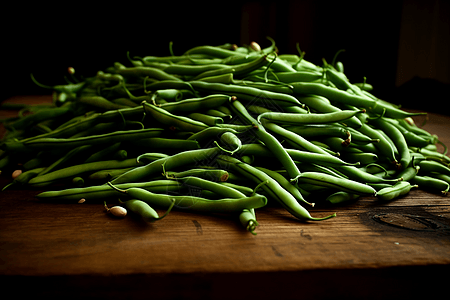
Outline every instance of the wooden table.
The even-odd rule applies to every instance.
[[[337,217],[325,221],[303,223],[298,221],[282,208],[271,206],[256,210],[260,225],[255,236],[245,231],[235,218],[174,211],[165,219],[152,224],[147,224],[132,217],[117,220],[106,214],[101,204],[88,204],[42,203],[33,198],[39,191],[10,189],[0,193],[0,281],[4,291],[13,290],[16,294],[54,298],[92,298],[123,299],[144,298],[167,299],[238,299],[345,298],[378,298],[401,299],[413,296],[431,298],[445,291],[450,269],[450,212],[449,197],[412,189],[408,196],[389,203],[378,203],[375,198],[365,197],[350,205],[309,209],[313,216],[324,216],[337,211]],[[449,116],[428,114],[429,120],[423,128],[439,136],[444,143],[450,145]],[[0,178],[1,187],[11,180],[4,173]],[[31,97],[19,97],[10,101],[29,101]],[[416,121],[422,121],[424,117],[417,117]],[[404,229],[391,224],[404,225]]]

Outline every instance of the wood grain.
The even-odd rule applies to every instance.
[[[269,299],[275,297],[294,298],[307,296],[315,298],[394,298],[420,295],[429,296],[443,290],[445,276],[436,273],[450,271],[450,211],[449,196],[442,196],[419,190],[412,190],[406,197],[387,203],[381,203],[371,196],[344,206],[310,208],[311,215],[320,217],[336,212],[338,217],[318,222],[299,222],[283,209],[273,205],[257,210],[258,227],[256,236],[245,231],[235,216],[202,214],[173,211],[163,220],[150,224],[132,217],[118,219],[106,214],[101,203],[47,203],[36,200],[37,190],[22,190],[10,188],[0,194],[0,280],[3,284],[20,282],[31,286],[38,295],[57,298],[63,296],[102,298],[135,298],[153,294],[159,299],[199,298],[214,299],[255,297]],[[424,128],[440,136],[442,142],[450,144],[449,117],[431,114]],[[419,223],[416,230],[392,226],[411,221],[411,216],[427,221],[428,226]],[[0,178],[0,185],[4,186],[10,180],[4,173]]]

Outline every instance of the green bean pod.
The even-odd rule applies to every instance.
[[[194,89],[200,92],[213,93],[219,93],[237,97],[243,101],[250,102],[257,105],[260,104],[268,103],[272,106],[290,106],[294,105],[303,106],[294,96],[288,94],[266,91],[261,89],[248,86],[241,86],[232,84],[210,83],[199,81],[191,81],[189,82],[194,88]]]
[[[184,177],[178,177],[174,179],[180,182],[185,186],[193,186],[197,188],[204,189],[208,190],[215,193],[219,195],[223,198],[242,198],[247,196],[238,190],[228,186],[220,184],[220,183],[213,181],[193,176],[188,176]]]
[[[325,97],[313,94],[307,94],[305,95],[296,95],[296,98],[302,103],[303,103],[312,110],[319,113],[329,113],[341,111],[341,109],[334,105],[330,103],[330,101]],[[352,117],[344,121],[343,123],[350,127],[355,128],[360,128],[362,125],[361,121],[356,117]]]
[[[219,144],[223,146],[223,151],[233,154],[238,151],[242,148],[242,143],[241,141],[234,133],[230,132],[224,132],[220,137],[220,143],[217,145],[219,148]]]
[[[439,192],[443,195],[447,194],[450,188],[450,186],[448,182],[439,178],[440,177],[435,177],[424,175],[416,175],[415,177],[411,179],[411,183],[419,186],[420,188],[427,189],[434,191]]]
[[[256,228],[259,224],[256,220],[255,210],[253,209],[244,209],[239,215],[239,220],[240,222],[246,229],[248,231],[254,235],[256,235],[256,233],[254,232]]]
[[[187,117],[183,116],[176,115],[169,112],[162,108],[150,104],[146,102],[143,102],[145,112],[149,114],[158,122],[167,126],[174,127],[184,131],[198,132],[208,127],[208,125],[202,122],[197,121]]]
[[[164,208],[168,208],[175,202],[174,207],[180,210],[186,210],[199,212],[220,213],[240,213],[244,209],[264,207],[267,203],[266,197],[260,195],[238,198],[224,198],[212,200],[195,196],[182,196],[153,193],[141,188],[129,188],[125,190],[121,190],[109,183],[117,192],[128,194],[126,195],[133,199],[138,199],[147,203],[152,206],[152,205]]]
[[[97,135],[75,138],[40,138],[24,142],[20,141],[14,142],[10,142],[2,144],[2,149],[9,151],[26,152],[40,150],[48,150],[56,148],[64,149],[68,149],[86,145],[103,145],[107,143],[111,143],[127,141],[148,137],[154,137],[158,136],[162,133],[163,129],[159,128],[148,128],[150,129],[145,129],[121,131],[115,131],[107,134]]]
[[[39,176],[37,175],[45,169],[46,168],[41,167],[29,170],[23,172],[11,182],[2,188],[2,191],[11,186],[16,185],[25,185],[33,178],[37,176]]]
[[[445,165],[442,163],[436,161],[430,160],[423,160],[425,161],[421,161],[419,164],[420,167],[422,172],[435,172],[440,173],[445,175],[450,176],[450,168]]]
[[[199,163],[206,160],[212,160],[222,151],[216,147],[214,148],[210,148],[194,150],[185,151],[166,157],[155,160],[146,165],[135,168],[123,174],[111,181],[115,185],[121,183],[137,182],[150,177],[172,170],[175,168],[191,164]],[[140,157],[136,160],[139,161]]]
[[[316,185],[324,187],[333,188],[351,193],[356,194],[363,196],[374,196],[378,193],[371,186],[352,180],[348,179],[340,178],[323,173],[315,172],[303,172],[297,181],[300,183],[307,183]]]
[[[215,126],[221,124],[225,123],[224,122],[223,118],[214,116],[212,116],[202,113],[194,112],[187,115],[185,116],[193,120],[201,122],[209,126]]]
[[[53,201],[76,202],[82,198],[86,199],[86,201],[93,201],[101,200],[117,196],[117,191],[113,190],[109,185],[105,184],[101,185],[97,185],[79,188],[71,188],[67,189],[42,192],[36,195],[36,198],[42,201]],[[153,181],[118,184],[114,186],[120,189],[127,189],[132,187],[145,189],[155,193],[182,192],[183,189],[182,184],[173,180],[153,180]]]
[[[289,154],[294,161],[308,163],[315,163],[320,165],[329,166],[334,167],[332,166],[353,165],[358,165],[358,163],[350,163],[343,160],[338,157],[327,154],[317,153],[306,151],[299,150],[295,149],[286,148],[287,153]],[[268,148],[261,144],[244,144],[238,152],[241,155],[252,155],[262,157],[271,157],[273,156],[272,152],[267,149]]]
[[[315,153],[324,154],[329,155],[329,152],[318,146],[313,143],[305,138],[275,123],[270,122],[263,119],[262,122],[263,127],[272,132],[278,136],[280,136],[290,144],[294,148],[301,150],[306,150]]]
[[[382,201],[390,201],[405,195],[409,193],[409,191],[414,187],[418,187],[415,185],[411,185],[410,182],[406,181],[400,181],[390,187],[387,187],[382,189],[377,192],[377,198]]]
[[[154,222],[158,220],[160,220],[166,217],[169,213],[173,207],[175,203],[175,201],[172,202],[172,205],[169,206],[167,210],[163,215],[159,216],[157,212],[147,203],[138,199],[132,199],[124,202],[120,201],[121,205],[127,209],[127,211],[130,211],[141,216],[144,221],[149,222]]]
[[[334,125],[326,124],[309,124],[307,125],[295,125],[285,126],[284,128],[293,132],[305,138],[315,138],[319,136],[332,136],[339,137],[345,139],[351,139],[351,134],[349,130],[343,127]]]
[[[72,115],[74,111],[74,104],[69,104],[71,105],[66,105],[59,107],[44,108],[39,110],[34,113],[25,116],[11,123],[3,124],[7,129],[11,129],[12,131],[17,130],[25,129],[30,127],[40,122],[50,119]]]
[[[364,112],[364,110],[361,111],[346,110],[342,111],[329,113],[321,113],[299,114],[295,113],[273,112],[269,112],[263,113],[258,116],[258,122],[260,122],[263,118],[272,122],[280,124],[296,125],[303,124],[320,124],[340,122],[348,119],[355,116],[356,114]]]
[[[40,176],[37,176],[31,179],[28,183],[29,186],[34,187],[43,187],[48,186],[56,182],[62,181],[66,179],[75,177],[85,173],[90,173],[104,169],[109,168],[121,168],[136,167],[140,165],[133,157],[132,159],[120,160],[110,160],[87,163],[76,165],[74,165],[53,171]]]
[[[343,191],[338,191],[328,196],[325,201],[331,204],[338,204],[347,203],[351,201],[353,201],[361,197],[359,196],[361,195]]]
[[[126,172],[134,168],[135,167],[128,167],[130,168],[111,169],[107,169],[94,172],[86,177],[88,178],[86,179],[93,180],[97,180],[109,181]]]
[[[218,169],[196,168],[192,168],[184,171],[166,171],[165,176],[170,179],[175,179],[185,177],[192,176],[212,181],[217,182],[223,182],[227,181],[229,175],[226,170]]]
[[[229,101],[230,96],[226,95],[218,94],[211,94],[213,95],[208,95],[204,97],[191,98],[182,100],[175,102],[169,102],[161,105],[161,107],[169,112],[173,113],[184,112],[184,113],[191,112],[196,112],[205,109],[215,108],[219,106],[223,105]]]

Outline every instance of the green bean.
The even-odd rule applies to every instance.
[[[351,135],[350,131],[346,128],[338,126],[331,124],[310,124],[306,125],[291,125],[283,127],[305,138],[314,138],[318,136],[333,136],[351,140]]]
[[[358,143],[359,144],[376,143],[381,142],[379,141],[381,140],[372,138],[360,132],[359,129],[357,129],[350,127],[345,127],[344,129],[348,130],[351,137],[352,142]]]
[[[39,110],[34,113],[25,116],[11,123],[4,124],[5,128],[12,130],[19,130],[28,128],[40,122],[50,119],[61,117],[69,116],[74,114],[75,110],[74,111],[75,105],[71,103],[68,104],[70,105],[66,105],[59,107],[44,108]]]
[[[228,132],[230,132],[235,134],[239,133],[235,129],[223,127],[208,127],[190,136],[187,140],[193,140],[202,143],[206,142],[211,141],[220,137],[223,133]]]
[[[76,156],[82,156],[93,147],[90,145],[83,145],[85,146],[80,146],[71,150],[48,166],[41,172],[38,175],[40,176],[45,174],[56,170],[61,168],[69,161],[76,161]]]
[[[363,152],[357,153],[359,152],[341,152],[341,156],[344,161],[351,163],[355,163],[359,162],[362,165],[367,165],[375,162],[378,161],[378,155],[374,153],[369,153]]]
[[[106,181],[104,182],[109,181],[126,172],[134,168],[135,167],[131,167],[127,168],[113,169],[108,169],[97,171],[87,176],[87,179],[92,180],[97,180],[97,181],[101,180]]]
[[[107,144],[107,146],[100,150],[90,155],[84,162],[85,163],[93,162],[103,160],[107,160],[104,158],[116,151],[120,149],[121,143],[119,142],[112,144]],[[86,145],[89,147],[91,147],[91,145]],[[79,146],[82,147],[84,146]]]
[[[420,148],[422,149],[417,148],[413,148],[411,147],[409,148],[421,154],[428,160],[432,160],[443,163],[444,164],[448,166],[450,163],[450,158],[447,156],[443,154],[436,151],[425,149],[427,148]]]
[[[143,112],[143,106],[133,108],[127,108],[100,113],[96,113],[80,116],[73,119],[68,123],[61,126],[55,130],[49,133],[40,135],[35,137],[31,137],[21,141],[26,141],[34,139],[48,137],[59,138],[63,137],[66,138],[72,136],[77,133],[85,130],[90,128],[96,124],[99,123],[116,122],[120,119],[125,118],[134,118],[137,116],[142,116]]]
[[[232,50],[224,49],[219,47],[204,45],[206,46],[197,46],[186,51],[183,55],[184,56],[190,56],[193,54],[200,54],[213,57],[216,58],[227,58],[231,56],[246,56],[243,54]]]
[[[64,201],[66,202],[77,201],[82,198],[86,199],[86,201],[95,201],[101,199],[105,199],[113,197],[117,195],[117,191],[113,190],[109,185],[103,184],[105,185],[97,185],[80,188],[72,188],[60,190],[55,190],[42,192],[36,195],[36,198],[42,201]],[[178,182],[171,180],[153,180],[154,181],[118,184],[114,186],[120,189],[127,189],[131,187],[136,187],[146,189],[155,193],[161,193],[178,192],[182,190],[182,185]]]
[[[192,176],[216,182],[226,182],[229,176],[228,172],[226,170],[218,169],[195,168],[192,168],[184,171],[166,171],[164,176],[168,178],[179,178],[183,177]]]
[[[121,190],[115,187],[111,183],[107,183],[121,193],[124,193],[131,198],[140,200],[152,205],[165,208],[169,207],[175,202],[174,207],[181,210],[185,210],[201,212],[218,213],[239,213],[244,209],[264,207],[267,203],[266,197],[260,195],[238,198],[223,198],[216,200],[210,200],[205,198],[194,196],[181,196],[153,193],[141,188],[132,187],[125,190]]]
[[[424,138],[424,137],[413,132],[407,130],[405,127],[401,126],[398,120],[391,119],[387,119],[385,120],[391,123],[401,132],[405,139],[409,147],[417,147],[421,148],[425,147],[429,144],[432,143],[434,144],[438,141],[435,141],[431,138]]]
[[[317,185],[324,187],[336,188],[340,190],[364,196],[375,196],[376,192],[371,186],[352,180],[348,179],[340,178],[323,173],[315,172],[303,172],[299,178],[298,183],[307,183]]]
[[[11,182],[2,188],[2,192],[3,191],[7,188],[14,185],[25,185],[33,178],[37,176],[41,172],[46,168],[42,167],[29,170],[23,172]]]
[[[92,95],[88,96],[82,96],[78,98],[77,99],[78,102],[90,106],[92,106],[98,109],[105,110],[112,110],[124,108],[129,107],[127,106],[126,106],[114,103],[105,98],[101,96],[95,95]]]
[[[364,183],[368,184],[377,183],[391,183],[393,184],[400,180],[398,179],[387,179],[378,177],[357,168],[353,166],[337,166],[336,169],[346,175],[350,179]]]
[[[372,112],[376,114],[383,114],[387,117],[398,119],[404,118],[417,115],[423,115],[423,113],[411,113],[382,104],[380,101],[376,101],[367,97],[349,94],[348,92],[339,90],[335,88],[325,86],[324,84],[305,82],[296,82],[291,84],[295,95],[316,94],[327,98],[331,101],[346,104],[353,105],[364,108],[369,112]]]
[[[205,160],[212,160],[222,151],[218,148],[208,148],[202,149],[185,151],[153,161],[146,165],[135,168],[123,174],[111,181],[115,185],[119,183],[136,182],[140,181],[146,178],[152,177],[156,174],[160,174],[174,169],[174,168],[183,166],[194,163],[198,163]],[[140,157],[138,157],[136,161],[140,161]]]
[[[329,146],[331,150],[341,153],[342,152],[347,152],[358,153],[363,152],[370,153],[374,153],[376,154],[380,152],[378,150],[373,143],[367,144],[360,144],[349,142],[349,140],[345,140],[339,137],[326,137],[319,140],[323,143]]]
[[[136,107],[140,105],[136,103],[127,98],[117,98],[110,101],[113,103],[119,105],[123,107]]]
[[[106,134],[75,138],[41,138],[23,142],[22,141],[14,142],[8,142],[1,145],[3,150],[22,152],[40,150],[48,150],[57,147],[61,149],[67,149],[85,145],[103,145],[106,143],[111,143],[127,141],[135,139],[140,139],[146,137],[155,137],[160,135],[163,129],[159,128],[148,128],[150,129],[145,129],[122,131],[115,131]]]
[[[233,188],[229,186],[223,185],[217,182],[209,180],[194,176],[187,176],[185,177],[178,177],[174,179],[182,183],[183,185],[188,187],[193,186],[197,188],[204,189],[208,190],[217,194],[223,198],[243,198],[247,196],[238,190]]]
[[[146,102],[143,102],[144,107],[144,111],[149,114],[158,122],[167,126],[174,127],[180,130],[187,131],[198,132],[208,127],[208,125],[202,122],[196,121],[190,118],[173,114],[169,112],[162,108],[150,104]]]
[[[270,102],[274,103],[270,106],[288,106],[297,105],[302,106],[302,104],[294,97],[290,95],[286,94],[267,91],[257,88],[246,86],[241,86],[232,84],[210,83],[199,81],[190,81],[190,83],[196,90],[200,92],[213,93],[219,93],[238,97],[239,99],[256,105],[260,103]]]
[[[284,83],[301,82],[310,82],[321,79],[323,75],[318,72],[313,71],[309,71],[303,70],[305,71],[293,71],[295,72],[289,71],[277,72],[272,75],[275,79],[280,81]]]
[[[142,58],[135,57],[133,58],[141,60],[144,64],[145,65],[153,63],[176,63],[182,61],[186,61],[189,57],[191,58],[206,58],[207,56],[203,54],[189,54],[189,56],[188,55],[174,56],[146,56]]]
[[[222,150],[231,154],[232,154],[240,150],[242,146],[242,142],[241,141],[234,133],[230,132],[224,132],[220,137],[220,143],[215,143],[219,148],[221,143],[222,147],[223,146]]]
[[[316,95],[297,95],[296,98],[302,103],[303,103],[312,110],[316,112],[323,113],[328,113],[341,111],[341,109],[334,105],[330,103],[328,99],[322,96]],[[356,128],[360,128],[362,125],[361,121],[357,117],[352,117],[342,122],[342,123],[350,127]]]
[[[200,80],[203,78],[213,76],[222,75],[227,73],[231,73],[234,75],[240,75],[245,74],[252,71],[268,65],[271,62],[268,60],[266,55],[263,55],[258,58],[254,60],[240,64],[236,64],[231,67],[212,70],[209,70],[199,74],[191,80]]]
[[[327,202],[333,204],[338,204],[347,203],[351,201],[353,201],[361,197],[359,196],[361,195],[342,191],[338,191],[328,196],[326,199]]]
[[[253,209],[243,209],[243,210],[239,215],[239,220],[240,222],[246,229],[248,231],[254,235],[256,235],[256,233],[254,232],[256,228],[259,224],[256,220],[255,210]]]
[[[186,116],[187,117],[191,119],[196,121],[201,122],[209,126],[215,126],[219,124],[223,124],[224,122],[224,120],[220,117],[216,117],[201,113],[195,112],[193,113],[191,113]]]
[[[173,113],[184,112],[196,112],[203,109],[215,108],[224,104],[229,101],[230,96],[226,95],[217,94],[213,94],[204,97],[198,98],[191,98],[183,100],[177,102],[173,102],[162,104],[161,107],[169,112]]]
[[[450,168],[443,164],[439,162],[430,160],[424,160],[419,163],[420,168],[422,172],[435,172],[447,175],[448,176],[450,176]]]
[[[314,163],[326,166],[330,166],[353,165],[360,165],[356,163],[350,163],[340,159],[340,158],[327,154],[318,153],[294,149],[286,148],[287,153],[289,154],[294,161],[302,162],[307,163]],[[258,144],[244,144],[238,152],[241,155],[252,155],[262,157],[271,157],[273,156],[272,152],[267,149],[264,145]]]
[[[211,116],[219,117],[225,120],[233,119],[231,115],[228,115],[219,110],[215,109],[209,109],[204,113]]]
[[[108,133],[119,130],[128,130],[128,128],[126,128],[125,122],[109,122],[107,123],[99,123],[83,131],[80,131],[71,136],[66,138],[68,138],[73,139],[83,137],[96,135],[100,135]]]
[[[111,160],[103,161],[74,165],[53,171],[45,174],[41,176],[37,176],[31,179],[28,183],[29,186],[34,187],[43,187],[48,186],[56,182],[62,181],[69,178],[72,178],[81,174],[92,172],[108,168],[124,168],[137,166],[140,164],[136,162],[136,159],[127,159],[122,161],[116,160]]]
[[[295,217],[301,220],[324,220],[335,216],[335,214],[321,218],[312,217],[306,209],[298,203],[295,197],[279,185],[277,181],[273,180],[269,175],[258,169],[242,162],[237,159],[227,156],[222,155],[218,157],[217,162],[226,168],[231,169],[247,178],[249,178],[257,184],[263,183],[261,187],[271,198],[276,200],[279,203],[290,213]]]
[[[323,154],[329,154],[329,152],[314,144],[310,141],[291,131],[286,129],[279,125],[274,123],[263,120],[262,119],[263,127],[286,140],[291,146],[299,150],[305,150],[316,153]]]
[[[49,86],[39,83],[35,78],[33,74],[30,74],[31,78],[34,83],[40,87],[53,90],[58,92],[69,93],[76,93],[80,91],[84,88],[86,84],[85,82],[81,82],[74,84],[61,85]]]
[[[409,193],[410,189],[414,187],[419,187],[415,185],[411,185],[410,182],[406,181],[399,181],[391,187],[387,187],[382,189],[377,192],[377,198],[382,201],[390,201],[405,195]]]
[[[408,166],[408,167],[404,169],[395,176],[397,178],[399,178],[403,180],[404,181],[411,181],[416,176],[420,169],[420,166]]]
[[[208,71],[222,69],[226,69],[230,68],[226,65],[222,64],[217,64],[211,63],[213,64],[199,65],[191,65],[172,63],[172,64],[161,66],[161,69],[168,74],[183,75],[195,76],[203,73]]]
[[[303,172],[318,172],[327,174],[338,178],[348,179],[350,178],[343,173],[337,170],[335,167],[323,165],[315,163],[297,163],[298,166],[302,173]]]
[[[429,132],[415,125],[414,120],[411,118],[402,118],[397,120],[399,124],[409,131],[414,132],[414,133],[422,136],[429,137],[431,138],[432,136]]]
[[[417,175],[409,181],[412,182],[410,183],[417,185],[421,188],[428,189],[434,191],[440,192],[444,195],[446,195],[450,188],[450,186],[448,182],[439,178],[430,176],[423,175]]]
[[[169,213],[173,207],[175,203],[175,201],[174,200],[170,206],[169,206],[167,210],[163,215],[159,216],[157,212],[147,203],[143,201],[136,199],[132,199],[124,202],[120,202],[122,206],[124,206],[127,210],[132,212],[141,216],[144,221],[149,222],[154,222],[158,220],[160,220],[166,217]]]
[[[263,113],[258,116],[258,123],[263,118],[272,122],[282,124],[296,125],[303,124],[316,124],[333,123],[343,121],[348,119],[354,116],[359,113],[366,112],[364,111],[352,111],[348,110],[346,111],[342,111],[330,113],[322,113],[318,114],[314,113],[306,114],[286,113],[282,112],[269,112]]]

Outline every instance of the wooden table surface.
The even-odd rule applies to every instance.
[[[167,218],[149,225],[132,217],[117,219],[105,214],[102,204],[42,203],[33,197],[40,191],[8,189],[0,193],[0,281],[5,291],[11,289],[22,295],[45,296],[49,298],[102,298],[211,299],[251,298],[256,299],[327,298],[378,298],[401,299],[413,296],[433,297],[445,291],[450,269],[450,209],[449,196],[442,196],[419,190],[412,190],[406,197],[387,203],[378,203],[374,197],[365,197],[345,206],[310,208],[312,216],[324,216],[336,212],[338,217],[319,222],[299,222],[281,207],[271,206],[257,210],[258,227],[256,236],[246,232],[235,218],[219,215],[210,215],[172,211]],[[423,128],[439,136],[444,143],[450,145],[450,117],[436,114],[428,114],[428,121]],[[0,187],[10,182],[9,174],[1,174]],[[29,101],[31,97],[18,97],[9,101]],[[424,117],[414,118],[420,123]],[[19,288],[9,286],[18,283]]]

